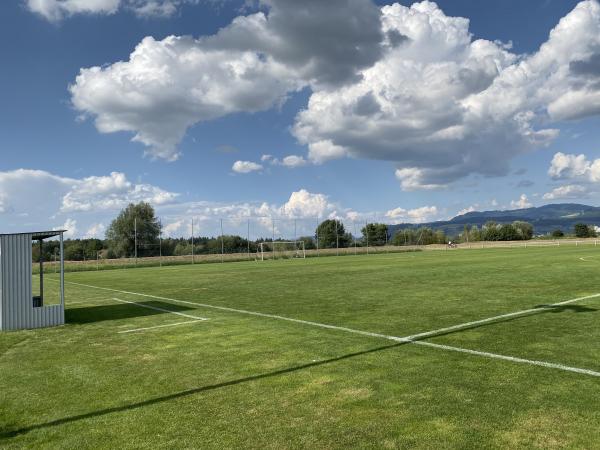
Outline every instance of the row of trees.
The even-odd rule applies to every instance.
[[[414,228],[408,228],[397,231],[392,238],[392,244],[397,246],[408,245],[419,245],[444,244],[450,241],[457,242],[502,241],[529,240],[533,238],[533,226],[529,223],[521,221],[516,221],[509,224],[500,224],[489,220],[483,227],[479,228],[476,226],[465,225],[462,233],[456,237],[450,238],[441,230],[434,230],[428,227]]]
[[[396,246],[419,245],[444,244],[448,242],[446,234],[440,230],[435,231],[430,228],[424,227],[419,228],[409,228],[400,230],[395,233],[392,239],[392,244]]]
[[[480,229],[476,226],[465,225],[462,235],[460,237],[462,242],[493,241],[507,241],[530,240],[533,236],[533,225],[527,222],[521,221],[515,221],[512,223],[506,223],[500,224],[493,221],[489,221]]]
[[[310,241],[311,248],[316,248],[316,243],[317,239],[320,248],[345,248],[353,245],[368,246],[382,246],[388,244],[388,225],[379,223],[367,223],[361,230],[362,237],[357,240],[347,231],[341,221],[333,219],[327,219],[319,224],[315,233],[315,237],[306,237],[300,238],[306,242]]]
[[[89,259],[95,259],[99,253],[106,249],[106,242],[99,239],[72,239],[64,241],[65,260],[77,261]],[[44,242],[42,252],[45,261],[52,261],[58,257],[60,243],[56,240]],[[38,262],[40,256],[39,245],[33,245],[32,253],[33,261]]]
[[[573,236],[580,238],[592,238],[598,236],[597,227],[590,225],[582,223],[578,223],[574,225],[573,232]],[[556,229],[551,233],[551,237],[556,238],[561,238],[565,236],[564,231],[560,229]]]
[[[582,223],[579,223],[574,225],[574,233],[576,237],[580,238],[584,238],[597,237],[598,233],[596,231],[596,227]]]

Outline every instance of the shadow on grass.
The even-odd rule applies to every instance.
[[[333,363],[360,356],[411,344],[411,341],[407,341],[356,352],[325,360],[295,366],[271,372],[251,376],[186,390],[142,401],[58,419],[48,422],[10,430],[1,430],[0,439],[15,437],[33,431],[62,425],[115,413],[127,411],[205,392],[254,381],[279,376]],[[71,314],[78,314],[77,310],[85,310],[80,312],[79,323],[88,323],[103,320],[115,320],[116,310],[122,310],[120,318],[133,317],[156,314],[160,314],[164,312],[147,309],[134,305],[112,305],[76,309],[70,310]],[[596,312],[596,309],[578,305],[539,305],[534,308],[540,309],[530,315],[549,312],[556,313],[567,311],[572,311],[577,313]],[[437,337],[504,322],[508,322],[530,316],[525,316],[506,318],[492,322],[472,326],[428,336],[414,341],[426,340],[433,337]],[[162,307],[174,311],[184,310],[188,308],[157,302],[144,302],[145,305]],[[135,308],[139,311],[132,315],[130,310]],[[106,314],[110,315],[105,319],[101,319]]]
[[[550,305],[540,305],[534,306],[532,311],[526,314],[510,317],[504,317],[494,320],[482,323],[476,323],[455,329],[444,331],[437,333],[430,334],[422,338],[414,340],[424,340],[444,336],[494,325],[516,321],[538,315],[538,314],[555,313],[567,312],[584,313],[596,312],[597,309],[579,305]]]
[[[17,429],[0,431],[0,438],[8,438],[40,429],[44,429],[102,416],[114,413],[127,411],[201,393],[240,384],[259,380],[283,375],[311,368],[325,365],[352,358],[398,347],[409,344],[409,342],[397,343],[348,354],[337,357],[291,367],[271,372],[246,377],[182,391],[163,396],[157,397],[142,401],[72,416],[63,418],[48,422],[29,426]]]
[[[559,313],[568,311],[577,313],[581,313],[592,312],[597,311],[597,309],[584,306],[580,305],[538,305],[534,307],[554,313]]]
[[[87,307],[69,308],[65,309],[65,317],[66,323],[83,324],[132,318],[165,314],[170,314],[166,311],[179,312],[188,311],[195,308],[156,301],[148,301],[144,302],[135,302],[138,304],[111,304]],[[162,309],[167,311],[157,310]]]

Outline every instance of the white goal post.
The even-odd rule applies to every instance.
[[[306,256],[304,241],[298,240],[300,241],[284,241],[264,242],[258,243],[256,258],[257,261],[263,261],[269,259],[283,259],[300,258],[304,259]]]

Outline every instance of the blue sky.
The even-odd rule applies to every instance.
[[[245,217],[264,217],[312,222],[314,217],[339,217],[349,222],[375,219],[395,223],[446,219],[464,211],[524,207],[554,202],[578,202],[597,205],[600,180],[600,8],[597,1],[544,0],[488,2],[473,0],[448,0],[431,3],[336,0],[329,2],[274,0],[255,2],[214,0],[25,0],[0,3],[0,48],[3,59],[0,78],[0,228],[6,231],[67,226],[74,236],[101,236],[111,219],[128,201],[151,201],[171,235],[188,234],[190,216],[210,234],[221,216],[236,224]]]

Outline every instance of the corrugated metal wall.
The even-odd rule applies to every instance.
[[[12,330],[53,326],[64,324],[64,304],[34,308],[32,301],[32,234],[18,234],[16,235],[0,235],[0,330]]]

